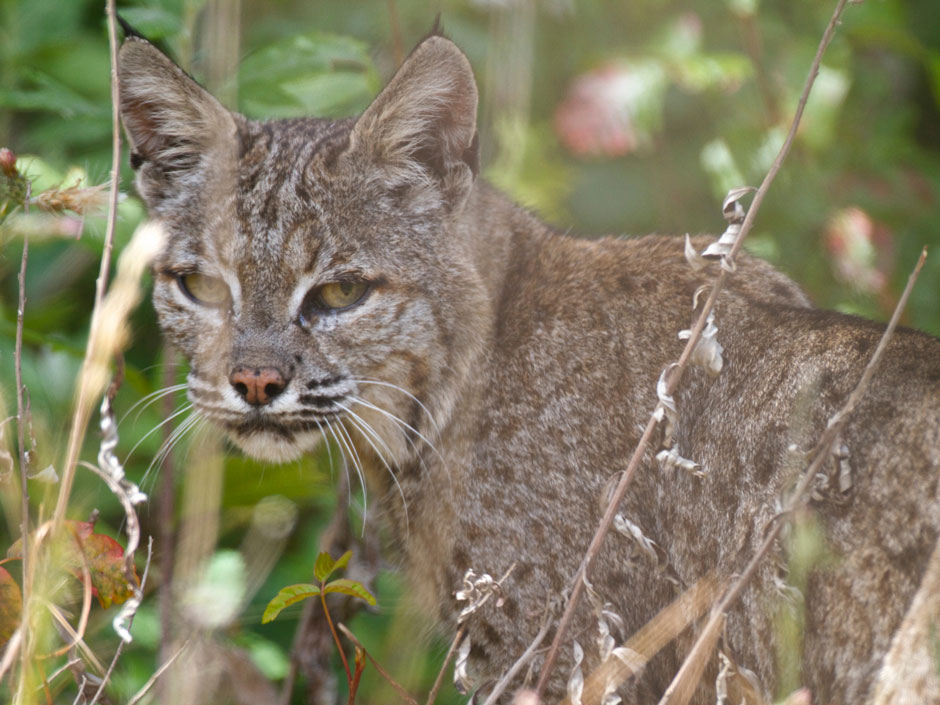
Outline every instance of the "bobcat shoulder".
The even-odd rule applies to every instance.
[[[563,596],[599,519],[612,477],[623,468],[656,401],[656,380],[682,348],[677,332],[690,326],[695,291],[715,274],[689,268],[679,239],[656,237],[586,241],[559,235],[477,178],[476,87],[468,61],[450,40],[433,35],[416,48],[367,111],[357,119],[255,122],[228,111],[145,40],[129,38],[120,52],[121,113],[132,145],[138,189],[170,237],[155,265],[154,301],[165,333],[190,361],[189,397],[245,453],[273,460],[292,459],[330,438],[366,472],[401,547],[405,574],[417,598],[452,633],[462,606],[455,596],[467,571],[508,576],[501,607],[490,601],[468,621],[470,677],[483,690],[527,647],[548,608]],[[676,398],[675,449],[702,466],[696,475],[646,459],[620,511],[635,533],[609,536],[592,579],[595,592],[621,617],[626,637],[709,571],[733,575],[752,554],[801,468],[798,451],[808,451],[854,385],[882,333],[879,324],[814,309],[795,284],[763,262],[745,256],[715,307],[724,364],[717,377],[693,368]],[[832,558],[809,573],[801,674],[816,703],[861,703],[873,695],[883,665],[927,568],[940,528],[940,341],[901,328],[809,504]],[[786,553],[780,545],[727,618],[723,650],[741,667],[753,670],[767,699],[776,688],[774,612],[786,580]],[[621,691],[626,702],[649,702],[663,693],[683,654],[674,643]],[[575,618],[589,669],[598,663],[592,607],[583,604]],[[929,593],[914,606],[937,618]],[[552,682],[553,698],[564,690],[560,674]],[[697,702],[714,700],[704,687]]]

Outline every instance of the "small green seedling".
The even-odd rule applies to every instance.
[[[339,593],[349,595],[363,600],[373,607],[376,603],[376,598],[358,581],[342,578],[327,582],[334,573],[348,566],[352,551],[348,551],[335,561],[327,552],[321,552],[317,557],[314,568],[314,575],[319,584],[297,584],[284,587],[268,604],[262,616],[262,623],[272,622],[283,609],[308,598],[319,595],[326,618],[344,666],[350,691],[348,703],[353,703],[364,663],[364,653],[357,647],[356,651],[355,674],[351,671],[326,603],[326,595],[330,593]]]

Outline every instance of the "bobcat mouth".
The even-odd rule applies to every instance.
[[[297,433],[319,432],[327,425],[337,420],[341,416],[338,411],[323,412],[308,410],[299,414],[292,414],[290,419],[280,419],[260,411],[256,411],[236,422],[231,422],[226,423],[228,430],[240,436],[250,436],[258,434],[273,434],[290,441]]]
[[[242,450],[246,455],[266,461],[283,462],[294,460],[315,448],[320,442],[325,428],[338,414],[318,415],[316,420],[310,419],[295,420],[286,422],[263,416],[257,416],[238,422],[226,423],[225,427],[232,442]]]

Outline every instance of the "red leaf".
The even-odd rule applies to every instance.
[[[94,522],[65,521],[64,531],[52,539],[50,554],[54,563],[73,575],[79,580],[83,581],[83,565],[89,571],[93,593],[103,608],[123,602],[133,595],[134,588],[140,583],[135,570],[133,584],[129,582],[124,571],[124,549],[119,543],[107,535],[94,533]],[[10,547],[7,553],[9,557],[21,557],[23,543],[19,540]]]
[[[19,625],[22,608],[22,595],[19,587],[10,574],[5,568],[0,567],[0,647],[4,646]]]

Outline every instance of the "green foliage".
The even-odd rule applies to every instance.
[[[320,584],[297,584],[284,587],[268,604],[262,617],[262,623],[272,622],[282,610],[289,606],[311,597],[335,593],[345,594],[365,601],[371,606],[376,606],[376,599],[361,582],[343,578],[331,581],[327,581],[332,574],[346,567],[352,555],[350,550],[334,561],[328,552],[321,552],[317,557],[313,573]]]
[[[269,603],[265,609],[261,622],[265,624],[274,620],[281,611],[287,607],[311,597],[318,596],[322,593],[320,586],[311,584],[297,584],[284,587],[279,592]]]
[[[719,202],[729,187],[759,182],[777,151],[831,6],[808,0],[728,0],[723,3],[587,0],[538,3],[538,11],[525,16],[523,4],[448,0],[442,4],[444,27],[472,59],[481,87],[480,126],[486,177],[561,226],[586,235],[657,232],[708,232],[724,228]],[[940,245],[936,221],[940,192],[940,17],[933,0],[872,0],[849,7],[830,51],[793,152],[765,203],[748,246],[798,279],[820,305],[885,319],[923,244]],[[272,467],[229,453],[216,486],[196,490],[219,496],[213,530],[219,540],[187,587],[194,612],[225,595],[225,608],[214,613],[218,638],[242,645],[268,677],[283,677],[293,639],[289,611],[274,623],[262,597],[308,576],[312,564],[319,582],[345,566],[343,558],[322,571],[315,546],[335,502],[326,450],[297,464]],[[111,132],[108,45],[100,1],[0,0],[0,144],[17,152],[19,172],[33,179],[33,191],[102,183],[109,173]],[[402,46],[397,45],[386,0],[242,1],[238,106],[251,117],[338,116],[361,111],[407,51],[433,23],[426,4],[395,1]],[[100,214],[76,219],[83,228],[81,239],[61,234],[63,214],[22,213],[23,186],[0,178],[0,345],[0,422],[14,411],[13,359],[19,259],[23,233],[31,227],[26,292],[23,374],[32,407],[32,470],[61,463],[78,367],[84,348],[105,223]],[[608,70],[624,81],[627,96],[614,115],[628,116],[637,146],[617,154],[573,150],[559,126],[559,113],[580,77]],[[199,0],[134,0],[118,4],[127,20],[161,43],[201,81],[208,75],[205,4]],[[442,648],[403,650],[401,634],[412,626],[389,609],[356,618],[350,625],[374,657],[415,693],[426,692],[436,674]],[[125,356],[125,382],[115,402],[119,418],[149,394],[186,378],[174,357],[162,350],[152,310],[145,305],[132,319],[135,342]],[[143,402],[121,421],[119,451],[130,477],[156,496],[163,401]],[[256,526],[255,507],[277,494],[297,515],[266,580],[252,572],[245,536]],[[114,678],[114,701],[126,701],[154,673],[159,620],[147,599],[132,632],[143,635],[125,651]],[[101,511],[97,532],[119,537],[123,511],[97,478],[79,474],[69,516],[85,518],[93,507]],[[940,335],[940,260],[934,247],[909,306],[906,322]],[[119,255],[143,214],[124,155],[115,255]],[[208,476],[208,459],[184,441],[175,454],[179,472],[169,494],[184,497],[186,484]],[[0,548],[20,536],[15,502],[1,492]],[[90,623],[88,641],[107,652],[115,638],[105,618]],[[363,701],[393,702],[368,668],[360,689]],[[383,574],[377,584],[383,606],[406,598],[393,576]],[[159,536],[163,520],[152,504],[142,509],[143,536]],[[56,487],[30,481],[33,510],[50,505]],[[328,583],[330,590],[370,601],[362,586],[342,578]],[[75,700],[67,671],[50,691],[54,703]],[[19,576],[0,569],[0,592],[11,597]],[[194,520],[179,505],[169,522],[180,532]],[[14,424],[0,425],[0,451],[10,447]],[[91,433],[82,457],[94,458],[98,439]],[[314,594],[324,586],[300,585],[297,600]],[[459,702],[446,687],[437,702]],[[839,249],[844,244],[860,258],[846,260]],[[0,617],[0,637],[10,629],[10,620]],[[170,408],[180,409],[184,398],[175,394]]]
[[[290,37],[262,48],[246,56],[239,68],[240,108],[248,116],[267,119],[310,116],[325,117],[343,117],[363,110],[378,89],[378,76],[369,57],[366,44],[349,38],[321,33],[308,33]]]
[[[334,571],[345,569],[351,557],[351,551],[347,551],[338,559],[334,561],[328,552],[321,552],[317,557],[314,569],[314,574],[317,580],[322,583],[327,580]]]

